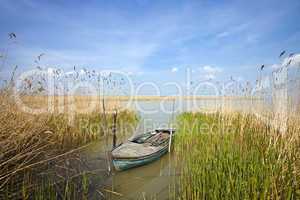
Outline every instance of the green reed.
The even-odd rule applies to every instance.
[[[300,168],[299,161],[300,157],[299,144],[299,133],[293,132],[288,132],[282,135],[267,124],[260,121],[252,115],[230,114],[202,114],[184,113],[178,117],[179,129],[176,135],[175,146],[175,152],[177,156],[177,173],[180,175],[177,181],[177,188],[176,197],[179,199],[295,199],[300,197]]]

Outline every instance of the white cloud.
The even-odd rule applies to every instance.
[[[234,26],[231,27],[226,31],[221,32],[216,35],[217,38],[222,38],[227,37],[232,35],[237,34],[244,31],[248,29],[250,25],[250,23],[245,23],[241,24]]]
[[[109,77],[110,76],[112,72],[109,70],[103,70],[105,71],[101,71],[100,75],[103,77]]]
[[[144,72],[140,67],[136,66],[125,66],[127,67],[123,67],[119,69],[121,73],[122,72],[125,73],[130,76],[139,76],[144,74]]]
[[[173,67],[171,70],[171,72],[175,73],[176,71],[177,73],[178,69],[177,67]]]
[[[241,76],[239,76],[233,79],[237,80],[235,81],[241,82],[245,81],[245,78]]]
[[[213,74],[206,74],[202,77],[204,77],[204,79],[215,79],[217,77]]]
[[[223,71],[222,69],[218,67],[214,67],[207,65],[205,66],[204,66],[201,68],[199,69],[203,72],[202,76],[206,79],[215,79],[217,75]]]
[[[280,66],[279,64],[274,64],[270,66],[270,68],[275,70],[281,67]]]
[[[204,72],[214,74],[221,73],[222,71],[222,69],[218,67],[214,67],[207,65],[205,66],[202,67],[202,68]]]
[[[49,75],[54,75],[56,70],[57,69],[51,68],[49,67],[47,71]]]
[[[144,74],[144,72],[140,71],[126,71],[125,73],[130,76],[139,76]]]
[[[222,38],[230,35],[231,34],[227,31],[223,31],[225,32],[222,32],[216,35],[217,38]]]
[[[300,54],[295,54],[295,55],[288,57],[284,58],[281,64],[273,64],[269,66],[266,67],[270,67],[273,71],[274,70],[278,69],[282,67],[286,67],[288,65],[290,67],[296,66],[300,66]]]
[[[276,64],[270,65],[270,67],[273,71],[274,70],[278,69],[282,67],[286,67],[288,65],[290,67],[296,66],[300,66],[300,54],[295,54],[295,55],[288,57],[284,58],[281,64]]]
[[[285,66],[289,64],[287,63],[291,63],[288,65],[293,66],[299,66],[300,64],[300,54],[296,54],[290,57],[285,58],[282,63],[282,66]]]
[[[72,71],[68,72],[66,72],[65,75],[68,75],[66,76],[76,74],[76,72]]]
[[[84,70],[82,68],[80,71],[80,74],[84,75],[85,74],[86,74]]]

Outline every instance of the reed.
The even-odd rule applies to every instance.
[[[300,153],[299,148],[300,142],[299,131],[299,125],[291,123],[287,132],[283,135],[273,128],[266,122],[262,122],[252,115],[235,113],[225,114],[219,114],[183,113],[178,117],[179,129],[176,137],[174,149],[177,157],[177,173],[181,175],[177,180],[176,198],[181,199],[296,199],[300,197]]]
[[[12,96],[6,91],[2,90],[0,96],[0,139],[0,199],[31,198],[32,190],[45,191],[46,193],[56,188],[46,186],[45,180],[39,187],[34,183],[38,178],[36,175],[42,172],[48,173],[48,169],[56,167],[59,162],[64,166],[66,160],[78,160],[77,154],[87,145],[92,141],[104,139],[105,134],[110,134],[110,132],[106,132],[112,125],[113,121],[112,114],[107,113],[107,124],[104,124],[103,116],[99,112],[83,113],[75,113],[72,123],[70,123],[68,113],[47,113],[35,115],[22,112],[14,102]],[[134,127],[138,120],[135,112],[124,110],[119,113],[117,122],[118,130],[122,131],[125,129]],[[69,190],[71,186],[71,182],[64,180],[62,186]],[[43,178],[54,186],[55,179]],[[72,164],[68,164],[67,168],[71,168]],[[37,192],[37,197],[43,195]],[[75,172],[71,175],[75,176],[78,172]],[[78,165],[78,161],[73,165]]]

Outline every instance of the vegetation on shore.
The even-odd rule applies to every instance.
[[[33,193],[37,199],[56,199],[59,195],[61,198],[72,199],[72,189],[78,191],[78,185],[80,186],[83,192],[86,188],[86,176],[81,176],[84,174],[80,169],[81,162],[79,154],[82,149],[91,142],[100,139],[104,139],[105,133],[110,134],[113,123],[113,113],[108,113],[104,116],[102,113],[96,112],[85,114],[75,113],[71,123],[68,113],[56,113],[30,114],[22,112],[14,102],[12,95],[5,91],[1,91],[0,98],[0,139],[0,199],[13,199],[20,198],[24,199],[33,198]],[[118,113],[117,124],[117,130],[122,131],[129,128],[135,127],[138,119],[135,113],[131,111],[125,110]],[[83,184],[76,184],[72,183],[73,180],[85,183]]]
[[[183,113],[178,117],[179,129],[176,135],[175,146],[175,150],[177,162],[177,173],[180,174],[176,187],[176,198],[181,199],[296,199],[300,197],[300,152],[299,125],[292,123],[285,134],[280,133],[269,125],[261,121],[252,115],[232,114],[219,114]]]

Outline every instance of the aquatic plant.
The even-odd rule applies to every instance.
[[[175,151],[177,158],[177,172],[179,175],[176,186],[176,199],[288,199],[296,199],[300,197],[300,154],[299,147],[300,141],[299,132],[294,132],[295,127],[289,127],[289,131],[283,135],[273,128],[267,123],[261,121],[252,115],[244,115],[235,113],[227,114],[217,114],[185,113],[178,117],[179,128],[175,142]]]

